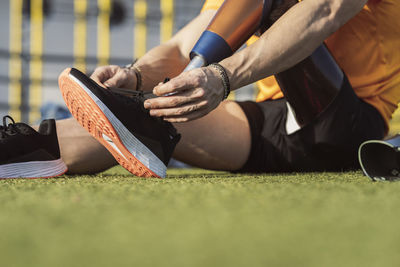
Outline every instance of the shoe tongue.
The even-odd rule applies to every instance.
[[[24,123],[16,123],[15,122],[14,127],[18,129],[21,134],[25,135],[29,135],[33,133],[37,133],[36,132],[33,128],[28,125]]]

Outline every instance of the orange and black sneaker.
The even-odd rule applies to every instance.
[[[128,96],[103,87],[98,84],[81,72],[73,68],[68,68],[62,72],[59,78],[59,86],[66,104],[72,114],[82,126],[104,146],[109,150],[120,165],[135,175],[142,177],[165,177],[167,166],[180,136],[172,125],[159,118],[150,116],[149,111],[145,109],[143,105],[145,98],[143,91],[134,91]]]
[[[67,167],[61,158],[60,153],[56,129],[56,124],[53,119],[41,121],[38,132],[28,125],[20,122],[16,123],[9,115],[3,118],[3,124],[0,128],[0,179],[17,178],[46,178],[55,177],[63,174],[67,171]]]

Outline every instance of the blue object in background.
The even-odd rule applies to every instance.
[[[60,104],[52,102],[47,102],[42,106],[40,110],[41,114],[41,120],[48,119],[54,119],[59,120],[69,118],[72,116],[68,109],[64,106]]]

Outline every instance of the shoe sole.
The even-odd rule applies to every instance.
[[[67,171],[67,167],[61,158],[57,160],[47,161],[36,161],[16,163],[0,165],[0,179],[21,178],[35,179],[36,178],[50,178],[62,175]]]
[[[110,152],[120,165],[136,176],[145,177],[154,177],[163,178],[166,174],[166,165],[156,156],[127,129],[116,117],[100,99],[95,95],[81,82],[77,78],[70,74],[70,69],[65,69],[59,78],[59,86],[66,104],[71,113],[80,124]]]

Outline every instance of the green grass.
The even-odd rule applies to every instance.
[[[383,183],[371,182],[359,172],[262,175],[237,175],[228,173],[199,170],[169,170],[167,179],[145,179],[132,177],[117,167],[100,175],[68,177],[44,180],[0,180],[0,266],[399,266],[400,262],[400,183]]]

